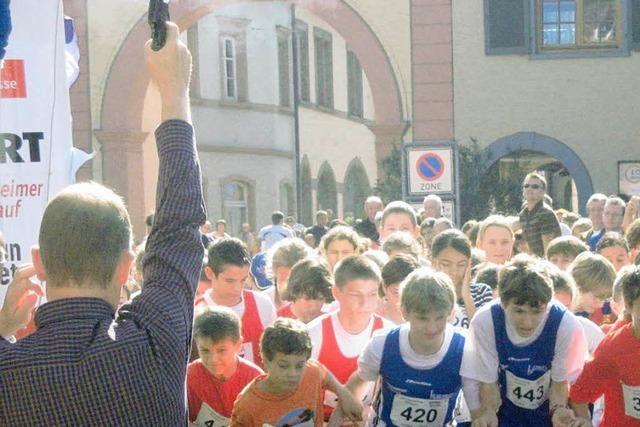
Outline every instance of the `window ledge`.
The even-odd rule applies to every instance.
[[[530,59],[537,60],[573,59],[592,58],[621,57],[625,57],[630,56],[630,52],[628,48],[622,47],[623,48],[595,50],[597,49],[579,49],[556,51],[547,51],[537,52],[530,54]]]

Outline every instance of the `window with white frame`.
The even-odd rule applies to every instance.
[[[607,48],[618,47],[621,42],[621,24],[622,7],[621,0],[537,0],[537,21],[538,45],[544,49],[591,48]]]
[[[236,54],[236,44],[235,39],[228,37],[224,37],[222,40],[222,56],[223,64],[224,94],[226,99],[237,100],[238,98]]]
[[[223,204],[222,209],[224,218],[227,222],[227,233],[233,236],[238,236],[240,232],[243,223],[248,222],[249,212],[249,187],[247,183],[237,180],[232,180],[223,183]]]

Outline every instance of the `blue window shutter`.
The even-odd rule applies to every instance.
[[[631,28],[631,45],[632,49],[637,51],[640,50],[640,0],[630,0],[631,6],[631,19],[627,21],[630,22]]]
[[[491,55],[526,54],[530,53],[530,0],[484,0],[485,54]]]

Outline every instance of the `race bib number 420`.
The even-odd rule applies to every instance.
[[[550,385],[551,376],[549,371],[536,380],[529,380],[518,377],[506,370],[506,380],[507,398],[515,405],[524,409],[534,410],[547,400],[548,392]]]
[[[640,386],[630,386],[622,384],[624,400],[625,411],[625,415],[636,419],[640,419]]]
[[[404,427],[428,426],[439,427],[443,427],[447,413],[449,404],[449,399],[439,400],[434,400],[414,398],[396,394],[393,399],[392,407],[390,416],[391,420],[395,426]]]

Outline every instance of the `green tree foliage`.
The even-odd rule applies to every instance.
[[[483,166],[489,153],[485,152],[479,145],[477,139],[473,138],[467,143],[459,144],[459,165],[461,213],[461,219],[463,223],[470,219],[480,220],[491,214],[513,215],[520,211],[522,204],[521,184],[529,169],[529,163],[523,160],[518,156],[510,156],[511,161],[500,166],[500,162],[494,163],[487,172],[483,174]]]
[[[382,198],[383,202],[386,204],[394,200],[402,200],[402,185],[401,176],[402,160],[401,151],[395,143],[394,143],[390,153],[382,162],[382,167],[384,175],[384,180],[377,180],[375,188],[375,193]]]

